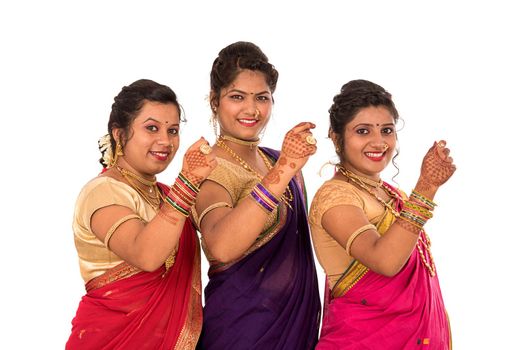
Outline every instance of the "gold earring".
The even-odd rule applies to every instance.
[[[117,141],[116,148],[116,150],[113,158],[110,165],[112,167],[115,165],[119,156],[123,156],[124,155],[121,143],[119,142],[121,141]]]

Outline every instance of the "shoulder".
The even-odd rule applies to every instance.
[[[354,186],[344,181],[332,179],[325,182],[317,191],[311,204],[310,213],[310,217],[313,222],[317,221],[319,222],[326,211],[334,207],[342,205],[353,205],[362,208],[364,204],[363,200],[358,191]]]

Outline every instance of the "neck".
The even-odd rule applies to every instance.
[[[368,175],[364,175],[358,174],[350,167],[342,164],[338,164],[337,167],[340,173],[350,180],[354,180],[355,181],[363,184],[370,187],[377,188],[381,186],[382,182],[379,175],[372,177]]]
[[[224,141],[222,142],[228,141],[235,144],[248,147],[251,149],[255,149],[258,145],[260,143],[260,139],[252,140],[244,140],[236,138],[232,136],[226,135],[220,135],[218,139]]]

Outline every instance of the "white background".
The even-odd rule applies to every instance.
[[[261,144],[278,148],[286,131],[302,120],[315,121],[319,150],[304,169],[310,200],[320,184],[333,172],[328,167],[321,178],[317,174],[323,163],[334,159],[333,147],[326,139],[328,127],[328,108],[343,83],[360,77],[380,84],[392,93],[406,126],[399,132],[400,148],[398,184],[408,193],[417,179],[422,156],[435,139],[446,138],[459,170],[437,195],[435,218],[427,225],[453,330],[454,349],[522,349],[522,224],[522,192],[520,167],[522,155],[524,58],[521,51],[524,25],[515,1],[410,1],[303,1],[292,4],[285,1],[148,1],[4,1],[0,6],[0,84],[1,146],[0,345],[2,349],[61,349],[69,336],[71,320],[84,290],[78,269],[70,221],[76,197],[82,185],[99,172],[97,141],[105,132],[112,99],[122,87],[139,78],[149,78],[171,86],[179,96],[188,120],[182,131],[182,150],[202,135],[213,141],[207,98],[211,63],[221,48],[237,40],[253,41],[261,47],[280,72],[273,116]],[[180,156],[159,179],[170,184],[178,173]],[[394,170],[389,168],[383,179],[390,180]],[[319,269],[319,281],[325,278]]]

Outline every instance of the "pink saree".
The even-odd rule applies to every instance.
[[[332,290],[326,289],[323,324],[317,350],[338,349],[389,349],[393,350],[408,349],[431,349],[444,350],[451,349],[451,338],[449,324],[443,301],[437,276],[431,277],[422,257],[429,262],[428,251],[423,249],[421,254],[416,246],[408,261],[401,271],[393,277],[388,277],[375,273],[356,261],[351,264]],[[383,234],[395,220],[389,209],[376,225],[379,233]],[[425,233],[421,232],[421,243],[428,243]]]

